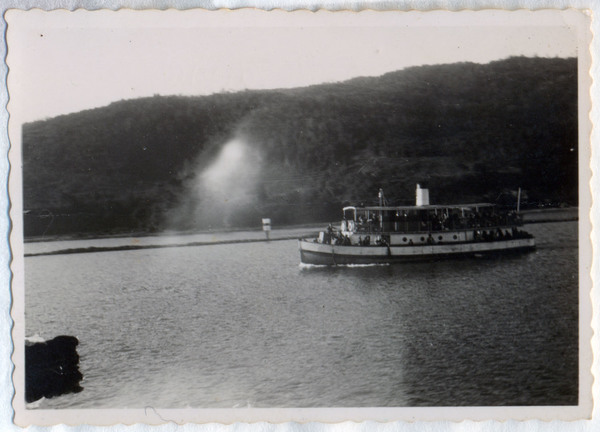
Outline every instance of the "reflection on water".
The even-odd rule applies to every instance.
[[[473,259],[363,267],[300,267],[296,241],[32,257],[26,258],[26,332],[49,338],[58,334],[71,334],[79,337],[84,392],[44,401],[41,408],[54,407],[245,407],[495,405],[556,405],[577,403],[578,348],[577,223],[554,223],[528,226],[538,239],[539,249],[531,254],[493,259]]]

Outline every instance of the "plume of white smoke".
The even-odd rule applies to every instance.
[[[171,221],[173,225],[192,227],[227,227],[251,219],[256,206],[256,197],[261,171],[261,158],[255,146],[242,137],[237,136],[224,144],[214,160],[207,166],[198,169],[187,189],[184,199],[179,208],[171,212]]]
[[[249,183],[254,183],[258,173],[257,161],[247,143],[239,138],[235,138],[225,144],[214,163],[207,168],[199,177],[199,183],[198,188],[206,192],[216,199],[238,201],[247,198]]]

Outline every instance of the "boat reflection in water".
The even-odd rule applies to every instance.
[[[299,246],[302,263],[324,265],[384,263],[413,260],[436,259],[446,257],[471,256],[526,251],[535,249],[535,238],[519,228],[523,223],[517,211],[501,212],[493,204],[485,203],[449,205],[430,205],[428,190],[417,185],[415,206],[386,206],[383,191],[379,190],[379,206],[356,207],[352,206],[343,208],[344,217],[338,229],[330,226],[315,239],[299,239]]]

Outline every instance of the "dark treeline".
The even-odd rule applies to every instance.
[[[577,204],[577,59],[514,58],[482,65],[468,63],[415,67],[373,78],[358,78],[345,82],[288,90],[248,91],[199,97],[162,96],[117,102],[104,107],[27,124],[23,126],[23,182],[26,235],[86,234],[91,235],[219,226],[217,219],[203,220],[185,204],[197,200],[197,206],[210,207],[211,203],[193,187],[203,170],[213,162],[224,144],[234,138],[241,139],[260,156],[260,176],[248,191],[251,204],[237,209],[227,220],[229,226],[258,226],[262,217],[272,217],[274,225],[339,219],[342,204],[374,203],[380,186],[391,203],[412,204],[417,181],[430,188],[432,203],[486,201],[513,205],[515,189],[523,187],[528,201]]]

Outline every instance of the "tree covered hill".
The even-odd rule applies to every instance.
[[[271,217],[276,224],[338,219],[341,204],[373,201],[382,186],[390,203],[412,204],[415,182],[429,186],[433,203],[495,201],[522,186],[531,200],[577,204],[577,59],[514,58],[483,65],[467,63],[414,67],[373,78],[358,78],[344,82],[293,89],[228,93],[194,97],[162,96],[116,102],[108,106],[27,124],[23,128],[23,185],[26,235],[75,234],[99,234],[228,226],[259,226],[261,217]]]

